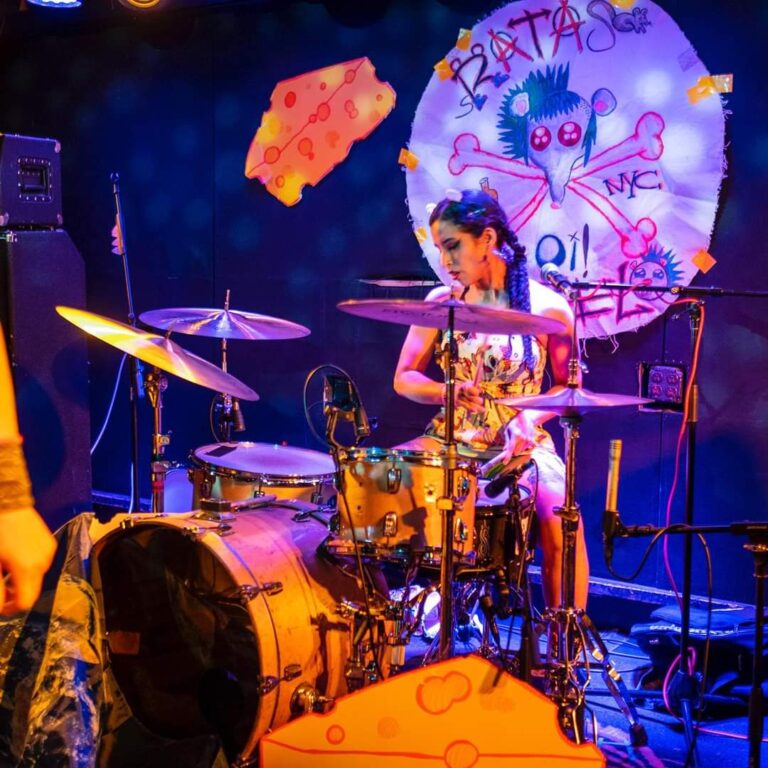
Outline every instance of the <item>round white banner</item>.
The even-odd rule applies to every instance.
[[[438,264],[438,252],[427,236],[430,205],[445,197],[447,189],[482,188],[497,197],[528,253],[530,275],[539,280],[541,267],[550,262],[570,280],[632,284],[634,290],[597,288],[583,293],[579,308],[580,332],[584,337],[603,337],[642,326],[663,312],[674,299],[673,294],[641,290],[644,284],[683,286],[713,262],[707,253],[723,174],[724,111],[717,91],[723,79],[711,77],[675,21],[651,1],[611,3],[606,0],[525,0],[509,3],[458,36],[457,46],[437,66],[416,110],[409,147],[414,161],[406,172],[409,210],[427,259],[444,283],[450,279]]]

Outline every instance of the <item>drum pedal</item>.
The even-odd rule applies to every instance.
[[[334,698],[321,695],[316,688],[308,683],[303,682],[293,692],[290,703],[290,708],[292,715],[297,716],[303,714],[308,714],[314,712],[324,714],[330,710],[335,702]]]

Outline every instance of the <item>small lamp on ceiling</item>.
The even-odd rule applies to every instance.
[[[23,0],[22,7],[26,4],[49,8],[58,8],[67,9],[76,8],[82,5],[82,0]]]
[[[119,3],[125,7],[137,11],[152,11],[159,10],[168,5],[167,0],[119,0]]]

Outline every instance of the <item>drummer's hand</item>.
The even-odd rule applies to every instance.
[[[485,401],[481,389],[469,381],[460,381],[456,383],[455,392],[455,404],[457,408],[463,408],[470,412],[481,413],[485,412]]]
[[[536,444],[536,427],[538,423],[537,416],[539,412],[531,410],[521,410],[507,424],[504,430],[505,445],[501,453],[482,466],[481,471],[483,476],[487,476],[492,469],[498,465],[503,467],[511,462],[513,458],[522,456],[531,452]]]
[[[31,608],[40,593],[44,574],[51,565],[56,549],[56,542],[44,521],[32,507],[0,512],[0,586],[0,614],[10,614]]]

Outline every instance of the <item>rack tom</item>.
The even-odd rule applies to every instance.
[[[422,451],[374,448],[364,448],[341,453],[340,468],[344,492],[337,495],[337,513],[334,535],[328,545],[331,550],[341,554],[352,554],[357,544],[364,553],[388,559],[406,559],[412,554],[420,554],[423,562],[439,562],[442,549],[442,512],[438,503],[444,494],[444,454]],[[454,551],[459,558],[469,556],[472,549],[477,478],[474,463],[460,459],[454,474],[452,496],[457,501],[452,537]]]

